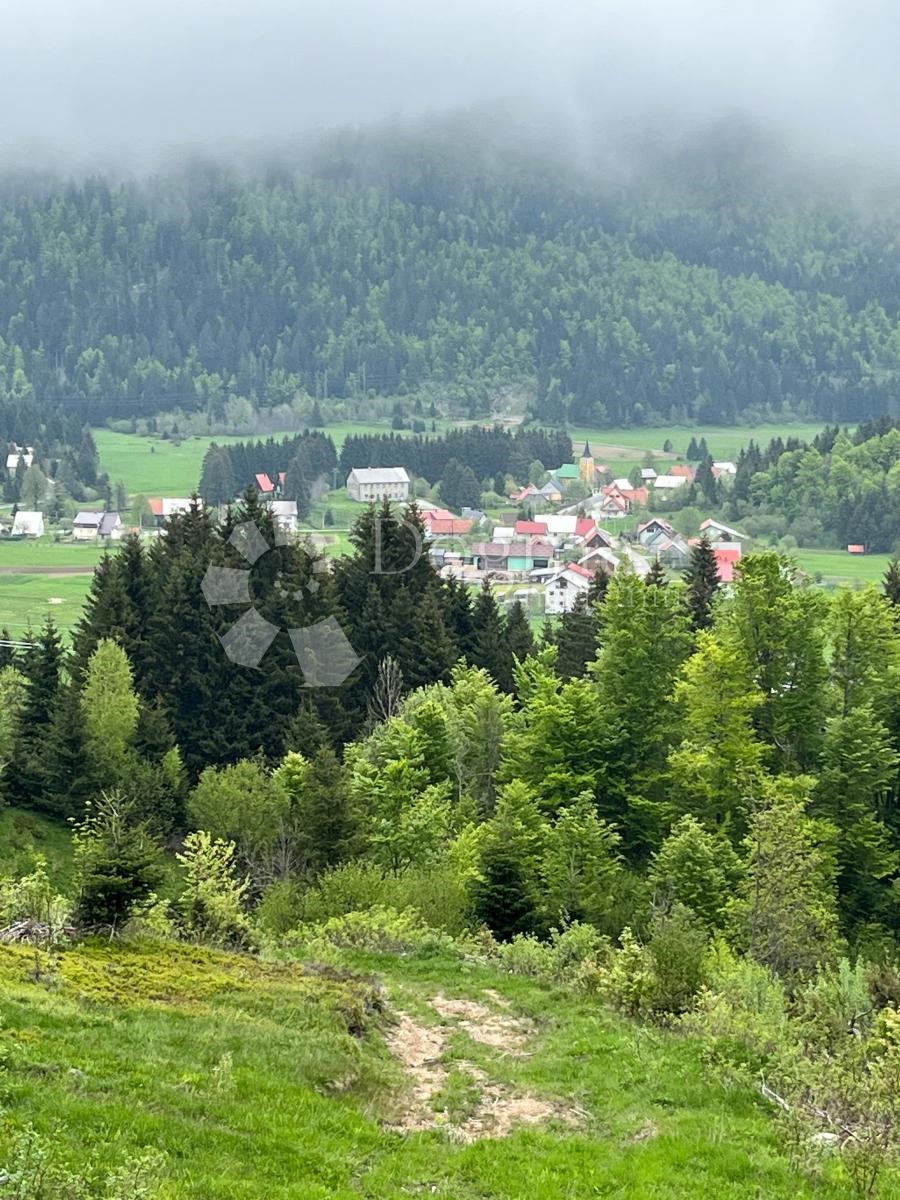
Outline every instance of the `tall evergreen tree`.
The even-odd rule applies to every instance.
[[[509,692],[513,691],[513,658],[506,634],[506,623],[499,609],[489,581],[485,580],[472,609],[473,642],[469,660],[473,665],[485,668],[503,691]]]
[[[714,551],[707,535],[703,534],[698,543],[691,548],[689,565],[684,575],[684,581],[686,586],[685,603],[691,627],[696,632],[709,628],[712,624],[713,603],[720,587],[720,580]]]

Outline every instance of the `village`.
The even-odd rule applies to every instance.
[[[521,584],[506,595],[550,616],[570,612],[599,570],[608,576],[626,568],[645,578],[655,561],[673,574],[688,568],[692,547],[700,538],[683,536],[666,518],[645,513],[652,491],[667,495],[693,482],[694,470],[690,465],[675,465],[663,475],[651,467],[638,468],[639,478],[613,478],[608,466],[596,462],[587,442],[579,459],[548,472],[546,483],[526,485],[509,494],[510,510],[490,515],[476,509],[462,508],[459,514],[421,497],[414,500],[426,531],[429,553],[442,575],[477,585],[487,579],[498,584]],[[362,503],[387,500],[408,505],[412,499],[413,482],[403,467],[354,469],[347,480],[347,496]],[[722,584],[731,584],[747,538],[742,532],[710,517],[701,523],[699,534],[710,542]],[[733,476],[736,468],[732,462],[713,462],[713,476]]]
[[[531,613],[555,616],[571,611],[598,571],[610,576],[625,568],[644,578],[656,562],[673,575],[688,568],[692,545],[705,536],[713,549],[721,583],[730,584],[747,538],[742,532],[710,517],[701,523],[698,536],[686,537],[666,517],[647,511],[651,495],[667,497],[693,482],[694,469],[688,464],[673,464],[666,474],[647,466],[635,470],[629,478],[615,478],[609,467],[596,461],[587,442],[578,460],[545,472],[546,481],[517,487],[505,498],[508,504],[487,512],[463,506],[458,513],[416,492],[415,481],[404,467],[360,468],[350,471],[344,489],[347,500],[360,505],[389,501],[402,512],[414,502],[424,529],[423,552],[427,552],[440,574],[476,586],[488,579],[507,602],[520,601]],[[47,537],[75,543],[116,543],[130,532],[148,538],[162,535],[169,517],[190,510],[190,497],[151,497],[138,523],[126,524],[120,513],[99,507],[84,507],[70,520],[51,527],[42,510],[20,508],[0,521],[0,537],[16,541]],[[325,544],[322,531],[301,525],[297,502],[283,497],[285,475],[256,474],[252,484],[272,515],[279,535],[310,539],[319,550]],[[12,446],[5,462],[8,473],[30,466],[31,448]],[[716,476],[734,474],[734,463],[717,461],[712,468]]]

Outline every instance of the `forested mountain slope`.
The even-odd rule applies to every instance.
[[[760,147],[742,148],[739,135],[621,183],[568,164],[539,162],[481,147],[470,131],[445,127],[419,136],[379,133],[333,139],[295,165],[236,174],[204,165],[143,182],[10,178],[0,181],[0,437],[34,438],[40,419],[60,402],[91,423],[182,407],[221,415],[228,397],[246,397],[262,407],[283,403],[303,389],[323,401],[424,391],[451,411],[483,416],[500,397],[548,422],[737,421],[790,412],[843,423],[890,412],[900,366],[900,280],[896,268],[897,225],[883,206],[877,218],[834,195],[811,204]]]

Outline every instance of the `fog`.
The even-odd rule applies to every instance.
[[[380,0],[151,0],[4,0],[0,64],[0,160],[4,165],[143,166],[196,150],[227,155],[280,144],[328,126],[366,124],[389,117],[410,118],[464,106],[501,103],[529,121],[535,113],[554,113],[574,144],[587,145],[599,130],[620,132],[647,120],[672,137],[737,113],[799,147],[836,160],[851,155],[896,165],[900,152],[896,131],[900,92],[900,8],[888,0],[688,0],[682,3],[659,0]]]

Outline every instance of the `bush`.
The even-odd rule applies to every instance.
[[[578,990],[595,990],[599,973],[610,957],[610,941],[598,932],[592,925],[576,922],[561,931],[553,928],[548,941],[542,941],[531,935],[518,935],[508,942],[494,945],[491,954],[508,973],[567,984]]]
[[[16,879],[0,878],[0,932],[0,940],[32,941],[50,943],[60,940],[71,922],[71,902],[65,897],[55,892],[48,877],[46,859],[36,855],[34,871],[29,875]]]
[[[677,903],[670,912],[658,915],[651,923],[650,936],[647,948],[651,964],[652,983],[647,998],[651,1011],[657,1014],[680,1015],[690,1007],[704,982],[708,937],[705,927],[692,910]]]
[[[433,956],[440,954],[459,954],[452,938],[442,932],[426,926],[415,913],[379,906],[364,912],[358,911],[331,918],[320,924],[302,926],[284,939],[283,947],[301,952],[305,956],[331,958],[333,950],[352,950],[384,954]]]
[[[305,892],[293,885],[268,891],[257,911],[261,923],[267,931],[277,933],[304,924],[321,923],[331,917],[366,909],[377,905],[416,912],[424,924],[457,937],[473,927],[471,899],[460,873],[451,865],[422,868],[413,867],[395,874],[386,874],[375,864],[357,860],[323,872]]]
[[[234,844],[212,839],[207,831],[199,831],[186,836],[184,852],[176,855],[186,872],[186,884],[179,901],[183,932],[189,937],[208,945],[223,948],[246,948],[251,944],[250,923],[242,905],[249,885],[246,880],[239,882],[234,875]]]
[[[656,916],[651,922],[649,939],[643,946],[628,927],[620,936],[620,948],[599,971],[596,983],[597,990],[609,1001],[631,1015],[654,1017],[678,1016],[689,1008],[703,985],[708,939],[703,925],[691,910],[676,904],[671,912]]]
[[[724,942],[714,943],[706,962],[706,982],[700,991],[693,1011],[683,1018],[684,1028],[714,1040],[716,1053],[730,1060],[745,1063],[751,1060],[758,1065],[787,1043],[789,1035],[786,992],[783,983],[766,967],[747,957],[738,957]]]
[[[874,1007],[869,988],[866,964],[860,959],[852,966],[847,958],[841,958],[836,967],[824,967],[814,979],[801,988],[797,996],[798,1009],[811,1037],[831,1043],[844,1038],[849,1034],[866,1035],[870,1032],[874,1019]]]
[[[109,1170],[98,1163],[96,1154],[91,1154],[83,1166],[76,1168],[64,1161],[58,1147],[61,1138],[39,1134],[31,1125],[10,1133],[0,1159],[0,1175],[4,1200],[151,1200],[158,1195],[165,1162],[164,1154],[151,1152],[131,1157],[129,1161]]]

